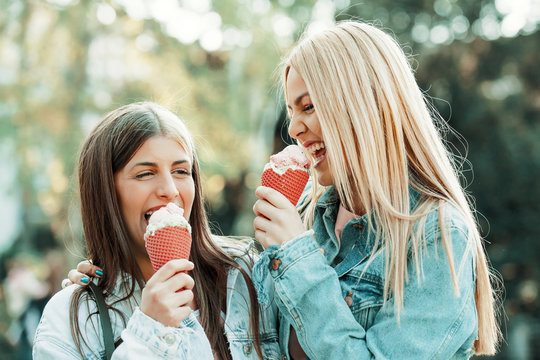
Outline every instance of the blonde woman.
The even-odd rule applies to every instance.
[[[289,133],[311,158],[313,178],[301,209],[303,219],[285,197],[270,188],[260,187],[255,191],[259,199],[254,206],[255,237],[266,249],[255,266],[253,278],[261,303],[276,299],[280,313],[280,342],[284,352],[289,349],[291,358],[328,359],[461,359],[477,354],[494,354],[500,335],[494,312],[494,298],[486,256],[470,202],[460,185],[458,167],[441,139],[439,123],[429,108],[403,52],[393,38],[377,28],[363,23],[346,21],[315,35],[303,38],[283,64],[285,98],[290,118]],[[272,281],[272,290],[263,284],[269,277]]]

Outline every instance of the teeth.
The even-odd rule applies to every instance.
[[[325,144],[321,142],[311,145],[308,149],[307,147],[306,149],[312,156],[318,150],[325,148]]]
[[[148,217],[152,215],[154,212],[155,211],[151,210],[147,212],[146,211],[145,216],[149,216]]]

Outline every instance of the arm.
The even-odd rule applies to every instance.
[[[123,342],[114,353],[113,359],[131,359],[135,358],[148,359],[213,359],[212,350],[205,333],[203,329],[196,319],[191,310],[194,305],[192,291],[194,284],[193,280],[186,272],[193,269],[193,264],[184,259],[170,260],[154,274],[147,282],[142,292],[140,309],[136,309],[122,333]]]
[[[34,338],[32,349],[32,359],[82,359],[83,357],[78,351],[70,331],[70,317],[69,308],[72,294],[79,286],[72,286],[55,294],[47,304],[44,310]],[[91,339],[101,339],[100,328],[96,326],[99,322],[92,316],[89,321],[80,321],[81,329],[84,329]],[[86,358],[98,357],[99,351],[98,342],[90,340],[89,346],[83,346],[82,350]],[[95,309],[82,306],[79,310],[79,316],[86,319],[88,315],[88,310],[94,311]]]
[[[417,284],[415,266],[409,265],[409,281],[404,290],[404,304],[400,314],[400,324],[398,325],[393,299],[389,300],[380,310],[373,325],[367,332],[357,323],[342,297],[338,278],[333,268],[327,265],[310,232],[274,252],[269,258],[282,260],[279,268],[268,272],[274,281],[279,309],[295,327],[301,345],[311,359],[320,359],[346,357],[360,359],[383,358],[434,358],[441,359],[450,358],[476,331],[476,315],[473,297],[474,288],[473,261],[470,253],[466,255],[464,266],[458,277],[460,297],[455,297],[447,261],[442,245],[438,244],[438,261],[434,259],[435,246],[431,242],[423,266],[424,272],[421,285]],[[452,229],[451,238],[463,237],[462,231]],[[456,269],[463,257],[455,255]]]
[[[310,359],[345,358],[365,359],[380,358],[443,359],[452,357],[465,343],[474,341],[477,320],[474,299],[474,264],[472,253],[466,246],[468,242],[465,232],[453,225],[450,229],[459,288],[460,296],[454,295],[447,256],[440,240],[440,233],[434,231],[427,234],[427,247],[424,251],[423,270],[418,285],[416,268],[411,261],[408,266],[409,281],[404,288],[404,303],[401,310],[399,325],[392,297],[381,309],[375,319],[374,325],[366,331],[356,320],[343,300],[339,280],[333,268],[329,266],[319,250],[312,231],[305,232],[282,246],[271,246],[262,255],[253,278],[258,284],[266,276],[270,276],[274,284],[277,303],[280,311],[295,328],[299,341]],[[271,218],[272,214],[266,212],[264,217]],[[265,234],[275,230],[266,228]]]
[[[213,359],[211,347],[202,328],[191,312],[194,281],[186,272],[193,269],[193,264],[184,259],[170,261],[151,277],[142,291],[141,305],[132,314],[125,329],[122,322],[115,312],[109,312],[117,333],[123,329],[122,334],[123,343],[113,352],[113,359],[165,359],[169,358],[180,359]],[[46,335],[40,333],[40,344],[36,349],[41,358],[54,358],[58,351],[55,347],[54,335],[58,332],[48,331]],[[95,323],[83,331],[85,338],[94,339],[89,348],[94,352],[98,353],[102,347],[101,342],[102,336],[99,321],[95,318]],[[72,270],[69,275],[71,280],[74,275],[81,276],[92,275],[94,266],[87,262],[79,263],[78,271]],[[51,311],[49,315],[56,317],[52,324],[67,323],[68,319],[58,321],[58,317],[65,317],[66,311]],[[58,334],[59,343],[62,348],[66,335]],[[75,287],[70,286],[57,295],[67,292],[72,292]],[[67,354],[65,358],[74,359],[73,354]],[[56,309],[66,308],[61,306],[55,306]]]
[[[171,327],[165,326],[142,313],[138,308],[130,319],[126,328],[122,333],[123,343],[114,351],[112,360],[129,359],[199,359],[203,360],[208,359],[213,359],[212,349],[203,329],[193,314],[191,314],[181,323],[179,327]]]

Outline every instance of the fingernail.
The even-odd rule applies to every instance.
[[[103,276],[103,271],[101,270],[96,270],[95,272],[97,276],[101,276],[99,277]]]
[[[89,278],[87,277],[82,277],[80,281],[85,284],[87,284],[89,282]]]

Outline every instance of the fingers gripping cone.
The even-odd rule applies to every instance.
[[[278,191],[286,197],[295,207],[309,179],[309,161],[298,146],[294,145],[290,145],[278,154],[271,156],[270,161],[265,167],[261,179],[262,186],[270,187]]]
[[[174,204],[170,203],[165,207],[161,208],[150,216],[145,236],[145,246],[153,267],[154,271],[158,270],[167,262],[174,259],[189,259],[192,239],[190,226],[183,217],[183,210]]]

